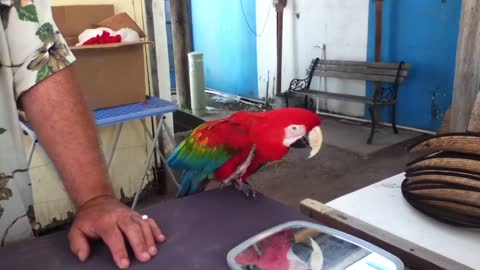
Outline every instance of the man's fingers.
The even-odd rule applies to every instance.
[[[81,230],[74,226],[73,226],[69,232],[68,237],[71,251],[78,257],[80,261],[84,262],[88,257],[90,252],[90,249],[87,237],[86,236]]]
[[[127,253],[123,236],[119,229],[115,226],[112,226],[110,230],[100,233],[100,236],[109,248],[112,255],[117,265],[120,269],[124,269],[128,268],[130,264]]]
[[[142,228],[140,224],[133,219],[135,219],[133,216],[130,218],[119,220],[119,226],[122,231],[126,236],[134,252],[136,257],[139,261],[144,262],[150,260],[151,256],[148,251]]]
[[[146,220],[143,220],[139,222],[139,223],[142,229],[144,238],[146,243],[146,245],[151,256],[153,256],[157,254],[157,249],[156,247],[154,238],[153,233],[149,225]]]
[[[164,242],[166,238],[157,224],[153,219],[149,218],[148,220],[147,218],[147,222],[154,235],[156,240],[159,242]]]

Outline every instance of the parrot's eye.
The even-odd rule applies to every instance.
[[[306,130],[305,126],[301,125],[291,125],[287,127],[286,130],[287,133],[293,136],[303,135],[303,132],[304,134]]]
[[[289,125],[289,129],[292,131],[294,131],[294,132],[299,130],[300,129],[299,126],[295,125],[291,125],[290,127]]]

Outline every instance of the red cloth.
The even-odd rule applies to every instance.
[[[113,36],[109,33],[107,31],[103,31],[102,35],[97,35],[85,41],[82,45],[104,44],[121,42],[121,35],[117,35]]]

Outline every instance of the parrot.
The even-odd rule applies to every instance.
[[[207,185],[211,181],[221,182],[224,186],[233,184],[236,188],[248,197],[255,197],[255,192],[248,182],[250,176],[269,163],[283,159],[287,154],[290,148],[311,147],[309,158],[315,156],[320,150],[323,140],[321,128],[321,118],[313,112],[304,108],[288,107],[257,112],[249,111],[239,111],[226,118],[205,122],[198,126],[183,140],[176,146],[166,162],[169,167],[175,170],[183,170],[183,175],[176,196],[178,198],[190,195],[204,191]]]

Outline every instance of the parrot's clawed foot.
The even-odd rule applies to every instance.
[[[246,197],[250,197],[255,198],[256,196],[256,192],[250,185],[240,181],[239,182],[235,182],[235,184],[234,184],[237,190],[241,191]]]

